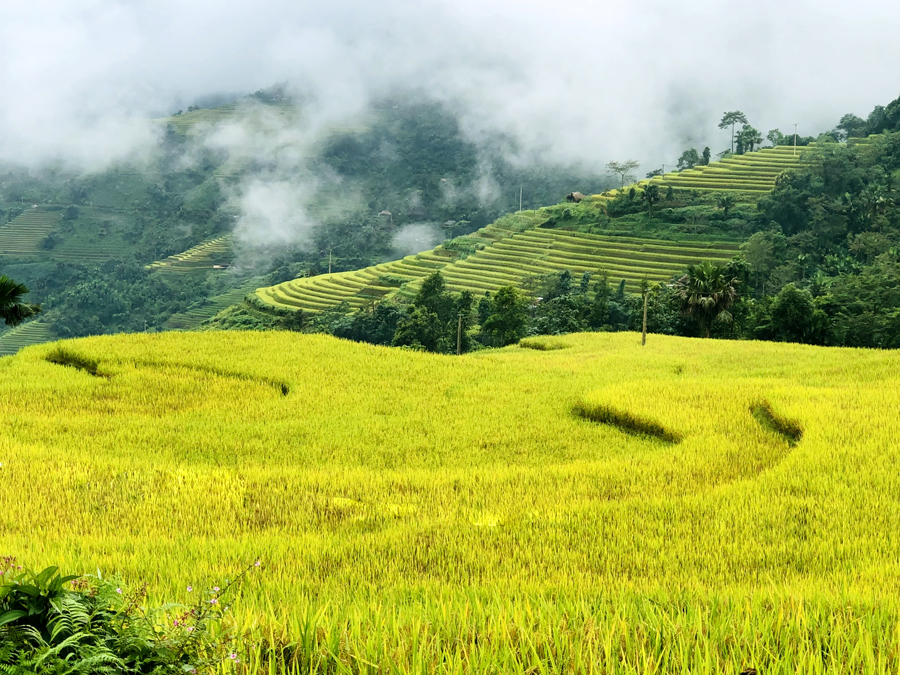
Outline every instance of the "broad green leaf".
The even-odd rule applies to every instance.
[[[12,610],[4,613],[0,616],[0,626],[2,626],[17,620],[24,617],[28,616],[28,612],[21,610]]]

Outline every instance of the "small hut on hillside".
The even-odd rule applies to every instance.
[[[582,201],[585,197],[584,193],[576,192],[569,193],[566,197],[566,201],[572,203],[578,203]]]

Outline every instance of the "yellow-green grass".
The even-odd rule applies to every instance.
[[[42,253],[41,244],[61,217],[59,211],[48,211],[36,206],[28,209],[8,223],[0,226],[0,256],[5,255],[12,256],[29,255]]]
[[[682,243],[626,237],[605,236],[536,228],[519,230],[487,228],[475,234],[485,247],[460,260],[457,252],[441,247],[396,261],[358,271],[297,279],[257,291],[257,298],[274,307],[318,312],[345,302],[352,309],[363,307],[378,299],[392,296],[411,297],[423,278],[439,270],[451,291],[472,291],[477,295],[496,291],[505,286],[522,286],[531,277],[557,273],[566,269],[576,273],[606,274],[610,281],[617,282],[624,279],[629,290],[636,290],[642,281],[663,282],[684,270],[687,265],[705,260],[725,263],[737,253],[736,243]]]
[[[207,271],[226,268],[233,258],[233,239],[231,235],[225,235],[204,242],[185,251],[147,265],[147,269],[153,270],[164,273],[181,274],[188,274],[199,271]]]
[[[293,667],[273,662],[267,672],[522,673],[737,673],[750,666],[764,673],[896,673],[900,667],[900,444],[900,355],[888,352],[651,336],[645,349],[636,334],[600,334],[530,339],[525,346],[452,357],[343,342],[326,336],[239,332],[101,337],[33,347],[0,361],[0,496],[4,505],[0,548],[32,565],[123,574],[129,582],[150,581],[156,599],[187,600],[186,586],[207,587],[261,555],[264,569],[243,588],[235,618],[297,659]],[[97,375],[48,360],[96,363]],[[255,666],[261,655],[251,646],[243,661]],[[630,425],[654,436],[619,430]]]
[[[38,320],[34,320],[4,331],[0,333],[0,356],[6,356],[14,354],[24,347],[58,339],[49,325]]]

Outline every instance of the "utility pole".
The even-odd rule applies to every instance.
[[[462,323],[462,313],[460,312],[458,316],[458,320],[457,343],[457,356],[461,355],[461,345]]]
[[[332,272],[332,249],[329,249],[329,264],[328,273],[331,274]]]
[[[519,205],[519,210],[521,213],[523,206],[523,186],[520,186]]]
[[[795,129],[794,140],[794,144],[793,155],[796,156],[797,148],[797,143],[798,137],[797,133],[798,123],[794,123]]]
[[[643,307],[642,339],[642,346],[646,346],[647,326],[648,298],[649,296],[649,285],[647,280],[643,280],[642,283]]]

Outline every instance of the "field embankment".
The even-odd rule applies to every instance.
[[[2,550],[34,565],[61,564],[65,569],[119,571],[134,581],[149,579],[160,594],[184,598],[186,586],[216,582],[260,555],[267,569],[243,593],[238,612],[243,626],[265,625],[270,639],[288,645],[281,655],[319,673],[339,659],[353,672],[397,669],[401,672],[736,672],[751,665],[765,672],[895,672],[900,665],[900,604],[898,436],[900,432],[900,358],[896,353],[656,337],[642,350],[635,334],[597,334],[531,339],[526,345],[454,358],[343,342],[327,337],[275,332],[142,335],[96,338],[33,347],[0,362]]]

